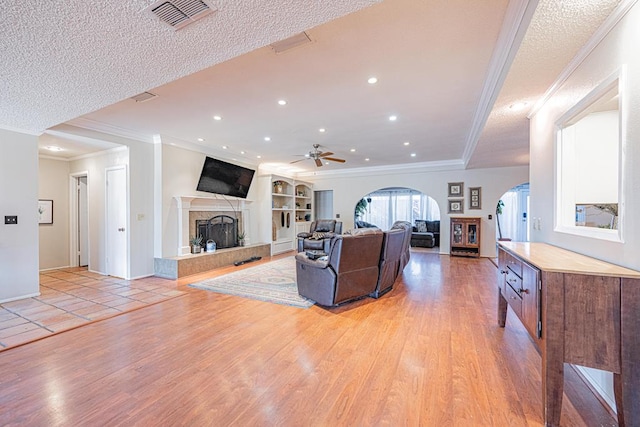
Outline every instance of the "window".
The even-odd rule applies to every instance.
[[[364,199],[372,199],[368,204],[366,212],[362,216],[362,220],[375,225],[382,229],[389,229],[394,222],[399,220],[406,221],[414,224],[415,219],[436,220],[440,220],[440,214],[439,207],[436,201],[430,197],[414,190],[401,188],[394,188],[392,189],[382,189],[369,194]]]
[[[620,75],[618,74],[602,84],[583,99],[559,121],[557,140],[556,163],[556,230],[569,233],[616,241],[621,241],[619,208],[622,204],[620,191],[622,187],[621,160],[622,147],[620,102],[619,95]]]

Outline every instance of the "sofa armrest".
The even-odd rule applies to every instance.
[[[297,262],[304,265],[319,269],[326,269],[329,264],[328,257],[322,257],[315,260],[310,259],[304,252],[299,252],[295,257]]]
[[[299,238],[308,238],[312,236],[312,233],[306,232],[300,232],[302,233],[298,233],[297,236]]]

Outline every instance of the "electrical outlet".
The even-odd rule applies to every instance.
[[[18,217],[16,216],[5,216],[5,224],[16,225],[18,222]]]
[[[336,218],[339,219],[340,218],[340,214],[338,214],[340,213],[336,214]]]

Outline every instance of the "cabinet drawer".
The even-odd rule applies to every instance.
[[[510,286],[506,286],[506,298],[509,305],[513,310],[516,315],[521,319],[522,311],[522,299],[517,292],[514,291]]]
[[[522,277],[522,262],[509,254],[507,254],[506,258],[507,268],[511,270],[516,275],[520,277]]]
[[[511,288],[519,294],[521,289],[522,289],[522,279],[518,276],[511,270],[507,268],[507,272],[505,275],[505,281],[508,286],[505,287],[507,288]]]

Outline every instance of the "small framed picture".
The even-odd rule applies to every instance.
[[[456,182],[454,183],[448,183],[448,197],[463,197],[463,193],[464,183],[462,182]]]
[[[469,190],[469,209],[477,209],[475,210],[481,209],[481,187],[470,187]]]
[[[448,200],[448,213],[453,214],[462,214],[464,211],[464,201],[465,200],[462,199],[458,200]]]
[[[38,203],[39,224],[53,224],[53,200],[42,200],[41,198]]]

